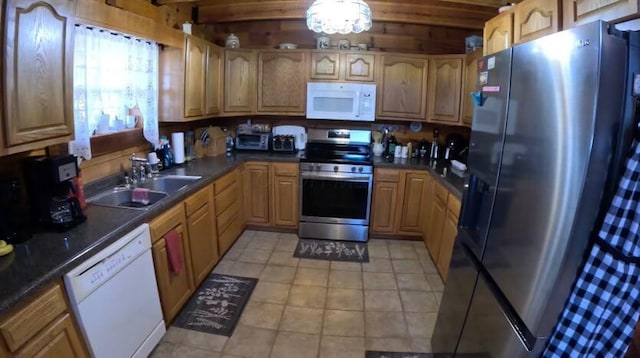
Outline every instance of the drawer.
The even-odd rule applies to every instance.
[[[218,243],[220,255],[222,255],[232,246],[235,241],[239,236],[242,229],[242,224],[239,218],[233,221],[232,221],[230,226],[223,232],[219,235],[218,239]]]
[[[238,220],[240,216],[239,213],[239,206],[237,202],[234,202],[228,209],[221,213],[217,215],[216,221],[217,227],[217,232],[219,236],[222,233],[232,224],[234,220]]]
[[[461,203],[459,199],[451,194],[449,194],[447,205],[448,210],[457,218],[459,218],[459,215],[461,207]]]
[[[192,215],[195,211],[201,208],[209,202],[213,187],[209,186],[192,195],[183,202],[185,203],[186,215],[188,216]]]
[[[449,193],[447,189],[440,183],[437,181],[435,181],[435,195],[439,198],[440,198],[442,202],[447,203],[447,198]]]
[[[60,315],[65,312],[67,308],[63,292],[60,285],[57,284],[38,297],[26,306],[16,312],[8,319],[0,324],[0,331],[9,349],[14,352]]]
[[[393,169],[388,169],[378,168],[380,169],[375,169],[375,174],[374,181],[389,182],[397,182],[399,181],[400,171]]]
[[[238,191],[238,183],[234,182],[232,185],[219,194],[215,196],[215,209],[216,213],[222,213],[234,203],[238,201],[240,197]]]
[[[272,163],[273,172],[275,176],[288,176],[297,177],[299,172],[299,167],[298,163]]]
[[[215,193],[214,193],[216,196],[222,192],[238,180],[237,170],[234,170],[217,179],[214,183],[214,189]]]

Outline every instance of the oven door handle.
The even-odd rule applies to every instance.
[[[334,173],[325,173],[319,174],[321,173],[302,172],[300,176],[304,179],[315,179],[330,180],[339,181],[362,182],[369,182],[373,176],[370,174],[363,175],[359,175],[345,174],[345,175]]]

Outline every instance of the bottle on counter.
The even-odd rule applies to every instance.
[[[226,156],[231,156],[232,154],[233,149],[234,145],[234,141],[233,138],[230,133],[227,133],[226,140]]]

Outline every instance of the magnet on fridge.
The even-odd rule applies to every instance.
[[[473,101],[476,106],[483,106],[486,96],[483,96],[482,91],[474,91],[476,92],[471,92],[470,95],[473,100]]]

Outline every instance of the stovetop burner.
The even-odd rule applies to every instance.
[[[304,154],[301,158],[301,161],[306,162],[321,162],[343,164],[372,165],[372,160],[369,146],[365,145],[318,143],[308,143]]]

